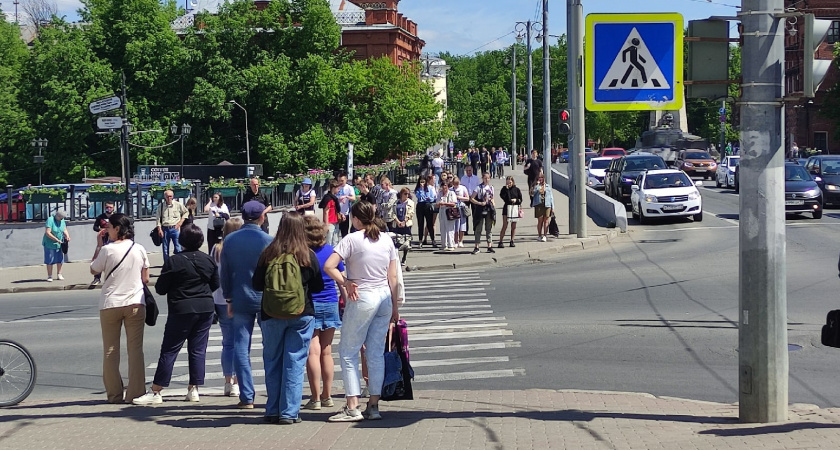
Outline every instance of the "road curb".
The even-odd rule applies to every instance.
[[[525,259],[519,259],[515,257],[501,258],[493,257],[492,262],[484,261],[479,261],[464,263],[437,264],[431,265],[409,265],[405,267],[406,272],[414,272],[457,269],[466,268],[493,266],[512,265],[512,263],[529,263],[542,261],[545,257],[562,254],[574,251],[579,251],[599,246],[603,244],[611,242],[624,234],[615,229],[608,229],[605,234],[579,239],[573,242],[568,242],[555,246],[535,251],[529,251],[524,254]]]
[[[0,288],[0,294],[26,293],[45,292],[68,291],[91,290],[100,290],[102,285],[78,284],[70,284],[68,285],[44,286],[22,287]],[[148,284],[148,286],[154,286],[155,282],[153,278]]]

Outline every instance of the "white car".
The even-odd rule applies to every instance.
[[[650,218],[680,216],[691,216],[695,222],[699,222],[703,219],[701,195],[697,187],[702,185],[702,181],[695,182],[683,171],[672,169],[664,169],[662,170],[649,170],[640,174],[632,187],[631,198],[632,216],[642,224],[646,224]]]
[[[730,188],[735,186],[735,174],[739,165],[740,160],[740,156],[735,155],[733,156],[726,156],[722,162],[718,165],[715,176],[717,188],[723,187]]]
[[[587,185],[595,189],[604,189],[604,182],[605,172],[614,158],[608,157],[596,157],[590,159],[586,167],[587,179]]]

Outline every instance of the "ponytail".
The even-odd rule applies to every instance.
[[[375,224],[375,209],[374,205],[368,202],[362,201],[352,205],[351,212],[352,216],[358,219],[361,224],[361,228],[364,232],[365,237],[373,241],[378,241],[380,234],[380,227]]]

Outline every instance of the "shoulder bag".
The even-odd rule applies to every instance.
[[[390,325],[384,356],[385,362],[385,373],[382,390],[381,400],[385,401],[406,400],[413,400],[412,380],[415,375],[409,361],[407,326],[404,320],[400,320]]]

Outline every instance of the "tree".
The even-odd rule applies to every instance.
[[[26,46],[20,37],[20,31],[18,26],[3,20],[0,24],[0,185],[4,185],[22,178],[24,167],[28,164],[25,155],[29,154],[29,141],[31,133],[28,117],[19,104],[20,73],[29,55]]]
[[[21,3],[29,23],[35,28],[38,34],[44,26],[52,22],[58,13],[58,6],[54,1],[48,0],[23,0]]]

